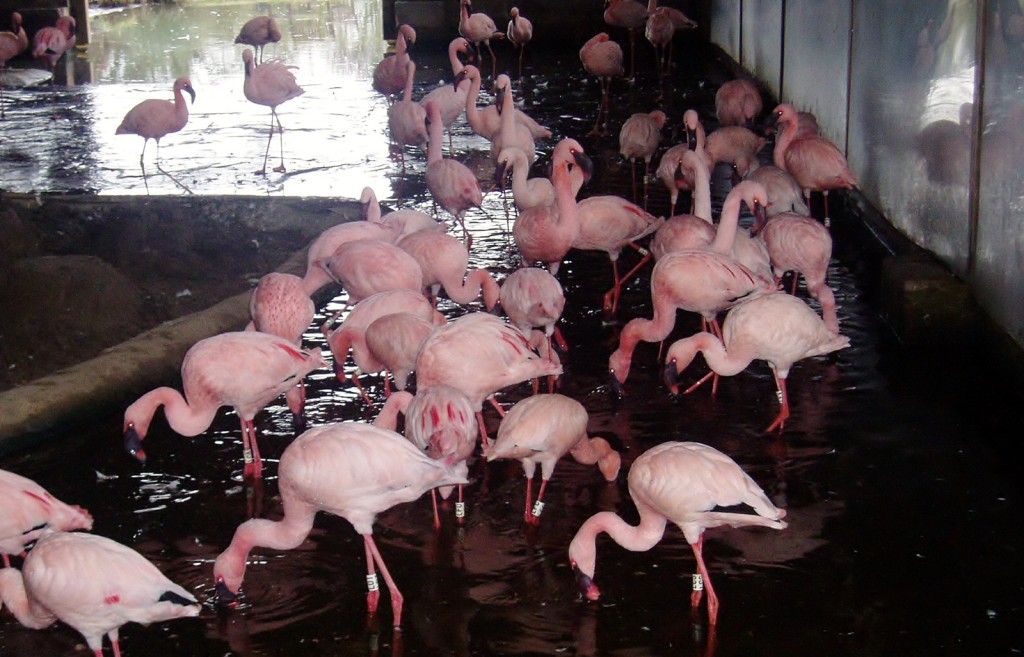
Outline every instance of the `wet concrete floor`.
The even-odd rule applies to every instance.
[[[211,430],[193,439],[180,438],[158,420],[147,439],[148,465],[139,468],[121,448],[121,409],[35,449],[0,457],[0,467],[34,478],[62,499],[88,507],[96,519],[94,531],[133,546],[206,603],[200,618],[121,630],[122,646],[127,655],[893,655],[897,654],[1004,655],[1024,651],[1024,570],[1020,558],[1022,497],[1017,462],[1022,410],[1012,388],[972,346],[911,352],[900,345],[880,318],[877,286],[880,252],[855,214],[837,216],[833,229],[836,248],[829,275],[850,349],[797,364],[789,378],[793,415],[780,434],[761,433],[777,412],[772,376],[763,362],[722,381],[714,399],[706,389],[672,400],[661,383],[656,345],[638,348],[624,399],[610,394],[606,364],[625,320],[650,314],[647,270],[625,292],[617,317],[604,315],[599,302],[612,277],[605,254],[572,252],[559,275],[569,300],[562,328],[571,344],[559,389],[588,408],[591,430],[623,451],[623,471],[615,484],[606,484],[596,470],[564,459],[555,470],[541,527],[527,530],[520,514],[525,485],[518,462],[472,463],[466,522],[459,527],[448,507],[441,531],[432,530],[428,498],[381,513],[375,529],[380,548],[407,600],[403,631],[392,633],[386,593],[378,617],[368,623],[365,607],[365,563],[361,541],[346,521],[321,514],[309,539],[290,553],[258,548],[251,557],[241,608],[224,612],[213,608],[212,562],[249,514],[280,518],[275,461],[297,431],[281,400],[257,418],[269,475],[260,487],[241,479],[238,418],[223,411]],[[598,580],[605,595],[597,604],[580,601],[567,563],[567,543],[584,520],[599,510],[615,510],[633,523],[637,514],[625,487],[627,466],[645,450],[668,439],[706,442],[732,456],[789,515],[787,530],[709,530],[704,550],[722,605],[717,630],[712,633],[703,614],[690,615],[689,592],[693,556],[677,528],[649,553],[630,553],[606,539],[598,542]],[[731,74],[712,60],[713,50],[693,45],[660,101],[654,77],[641,74],[633,87],[618,81],[613,127],[632,112],[663,106],[676,126],[685,108],[695,106],[710,118],[715,87]],[[591,127],[599,95],[596,82],[579,83],[576,52],[547,53],[527,106],[558,135],[583,135]],[[471,220],[474,262],[503,277],[519,264],[505,232],[503,201],[495,191]],[[308,424],[373,418],[374,411],[324,369],[310,377]],[[83,640],[67,626],[32,632],[1,613],[0,654],[84,655]],[[581,194],[629,193],[629,167],[617,160],[615,137],[582,141],[597,160],[598,174]],[[404,204],[428,209],[423,180],[424,158],[414,155],[404,172],[392,161],[385,176]],[[463,127],[455,136],[459,158],[486,160],[487,154]],[[525,384],[498,396],[506,407],[530,393]],[[680,315],[675,336],[696,331],[697,320]],[[652,187],[652,210],[663,214],[666,194]],[[319,331],[309,331],[306,344],[324,347]],[[441,309],[451,318],[465,311],[446,301]],[[379,378],[366,378],[372,395],[380,399]],[[325,307],[317,324],[344,298],[344,293]],[[499,417],[488,409],[488,426],[496,430]],[[719,205],[724,179],[715,178]]]

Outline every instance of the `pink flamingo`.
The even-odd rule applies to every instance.
[[[366,328],[363,339],[370,358],[381,365],[383,370],[392,374],[396,388],[400,391],[405,390],[409,375],[414,371],[416,357],[423,342],[435,327],[434,323],[407,312],[386,314],[376,319]],[[391,397],[390,381],[385,377],[384,388],[386,397]]]
[[[633,198],[637,200],[637,193],[635,172],[637,159],[643,159],[645,164],[644,173],[644,203],[646,208],[647,196],[647,176],[652,158],[661,141],[661,131],[666,121],[666,114],[660,110],[655,110],[648,113],[634,113],[623,124],[619,134],[620,153],[622,157],[630,161],[632,170]]]
[[[752,129],[756,118],[760,115],[763,109],[763,104],[760,93],[755,85],[748,80],[742,78],[724,82],[716,93],[715,100],[717,117],[721,126],[740,126]]]
[[[447,233],[423,231],[404,237],[396,245],[414,257],[423,272],[423,282],[435,299],[442,287],[450,300],[462,305],[471,303],[482,296],[485,308],[490,312],[497,303],[500,289],[490,272],[485,269],[468,270],[469,254],[465,245]]]
[[[403,209],[392,211],[382,217],[380,205],[372,188],[365,186],[361,193],[360,202],[363,206],[364,220],[370,222],[387,225],[395,230],[395,242],[402,237],[421,230],[444,231],[447,227],[426,213],[411,209]]]
[[[703,332],[677,341],[671,345],[667,353],[666,379],[675,394],[675,377],[689,365],[698,351],[702,353],[708,365],[716,375],[731,376],[743,371],[755,358],[767,361],[775,377],[781,409],[774,421],[765,431],[770,432],[777,428],[781,430],[790,414],[786,384],[788,373],[794,363],[805,358],[826,354],[849,346],[849,338],[831,331],[812,309],[800,299],[784,293],[772,293],[739,303],[729,311],[723,324],[722,338]],[[690,392],[698,383],[685,392]]]
[[[57,20],[56,25],[44,27],[38,30],[33,37],[33,57],[46,63],[48,69],[54,74],[57,63],[66,52],[74,47],[76,43],[76,20],[70,16],[60,16]],[[51,85],[55,82],[51,76]]]
[[[439,106],[429,102],[427,107],[430,136],[428,147],[428,162],[425,178],[428,189],[436,203],[453,215],[462,228],[467,249],[471,247],[471,237],[465,225],[464,213],[469,209],[482,206],[483,195],[478,181],[473,173],[467,166],[456,160],[442,157],[442,125]]]
[[[331,227],[325,230],[311,242],[307,250],[307,265],[303,280],[304,290],[311,296],[327,284],[332,282],[332,278],[322,265],[343,245],[356,240],[369,239],[389,241],[395,241],[399,235],[399,229],[383,222],[357,221],[349,221]]]
[[[645,27],[645,36],[656,50],[656,69],[659,77],[667,75],[670,71],[671,63],[668,53],[676,30],[671,18],[664,8],[657,8],[649,14]],[[651,0],[651,4],[656,4],[657,0]]]
[[[234,44],[241,44],[256,47],[259,63],[263,64],[263,55],[265,46],[270,43],[278,43],[282,37],[282,33],[275,19],[271,16],[261,15],[248,20],[241,28],[234,40]]]
[[[759,166],[757,154],[764,147],[766,140],[745,127],[735,126],[725,126],[714,131],[706,137],[706,151],[708,159],[713,163],[726,163],[735,167],[738,174],[742,177]]]
[[[534,327],[540,327],[547,339],[549,353],[551,340],[553,336],[562,351],[568,351],[568,346],[557,324],[564,310],[565,298],[562,287],[556,278],[544,269],[527,267],[514,270],[501,284],[499,300],[502,308],[512,324],[525,334],[529,334]]]
[[[805,216],[809,215],[809,211],[802,197],[802,190],[790,174],[783,169],[773,165],[766,165],[749,172],[743,179],[763,184],[768,195],[769,203],[766,209],[769,217],[785,212],[793,212]]]
[[[623,59],[621,47],[615,42],[610,40],[608,34],[602,32],[589,39],[580,50],[580,58],[584,68],[588,74],[599,78],[602,90],[602,99],[595,124],[590,134],[601,136],[607,135],[607,125],[610,102],[610,86],[612,77],[623,75],[622,59]],[[623,0],[637,4],[633,0]]]
[[[505,148],[499,153],[496,163],[495,179],[500,189],[504,191],[506,178],[510,169],[512,174],[512,182],[511,187],[516,208],[521,212],[533,207],[553,205],[556,201],[555,190],[549,179],[542,177],[528,178],[530,164],[526,154],[519,148],[513,146]]]
[[[416,32],[412,27],[406,24],[401,24],[398,29],[396,40],[396,53],[392,56],[388,56],[376,65],[373,75],[372,86],[374,90],[384,95],[391,104],[393,97],[401,93],[406,85],[407,75],[407,65],[411,59],[408,53],[409,45],[416,42]]]
[[[448,135],[449,152],[452,151],[451,125],[465,112],[471,81],[463,77],[457,83],[440,85],[426,94],[419,102],[426,109],[428,103],[433,103],[439,107],[441,120],[443,126]],[[458,77],[464,67],[458,55],[469,53],[469,42],[464,38],[458,37],[449,44],[448,53],[454,77]],[[428,138],[430,131],[428,127]]]
[[[790,173],[803,190],[808,207],[811,191],[821,191],[824,196],[825,213],[824,222],[826,226],[830,225],[828,206],[828,191],[834,189],[852,189],[857,187],[857,182],[850,170],[845,157],[836,145],[824,137],[816,136],[797,137],[798,117],[794,107],[784,103],[777,106],[773,112],[775,123],[783,124],[777,138],[773,154],[774,164]]]
[[[552,274],[556,274],[562,260],[572,247],[579,232],[574,187],[574,170],[579,169],[585,179],[593,173],[593,165],[578,142],[572,139],[564,139],[557,145],[552,158],[552,170],[551,180],[556,192],[556,205],[534,207],[522,212],[513,225],[513,238],[526,265],[539,261],[544,263]]]
[[[696,111],[692,110],[685,111],[683,124],[687,137],[687,141],[670,148],[662,155],[656,173],[657,177],[662,180],[670,195],[671,212],[675,213],[680,189],[695,189],[691,174],[690,178],[680,175],[683,163],[684,154],[688,151],[692,151],[697,154],[707,170],[708,177],[713,169],[714,163],[709,160],[705,148],[705,133]],[[695,207],[691,207],[691,213],[702,216]],[[706,218],[710,219],[711,215],[707,213]]]
[[[275,120],[281,136],[280,145],[280,164],[272,170],[279,173],[286,171],[283,160],[283,130],[275,107],[306,92],[299,86],[291,69],[296,68],[276,61],[268,61],[257,66],[254,61],[253,51],[247,48],[242,52],[245,71],[243,90],[246,99],[256,104],[271,107],[271,121],[263,166],[255,174],[264,175],[269,154],[269,150],[273,135]]]
[[[481,78],[479,70],[474,66],[468,65],[456,76],[455,83],[460,84],[463,79],[470,79],[470,86],[466,102],[466,116],[472,130],[477,134],[491,141],[500,128],[500,117],[497,106],[493,104],[481,109],[476,108],[481,86]],[[518,122],[526,126],[535,139],[549,138],[553,135],[549,129],[539,124],[533,119],[519,109],[515,109],[515,117]]]
[[[162,574],[155,565],[133,549],[104,537],[91,534],[46,531],[26,558],[21,571],[10,568],[0,570],[0,598],[24,626],[34,629],[45,629],[59,619],[80,633],[96,657],[103,657],[103,635],[110,639],[116,657],[120,657],[119,628],[130,621],[146,625],[173,619],[199,616],[200,605],[191,593]]]
[[[365,372],[380,372],[384,367],[367,348],[367,329],[379,318],[396,313],[407,313],[434,325],[442,325],[447,321],[421,293],[418,289],[395,289],[378,292],[356,303],[351,309],[342,324],[336,329],[329,332],[325,331],[329,348],[333,356],[335,373],[339,381],[343,382],[347,381],[343,366],[351,348],[357,368]],[[372,403],[361,387],[357,377],[353,380],[368,403]]]
[[[503,418],[495,441],[485,453],[488,462],[500,459],[516,459],[521,461],[527,482],[524,519],[527,524],[538,525],[544,507],[543,496],[558,459],[570,453],[575,461],[585,465],[597,464],[604,478],[611,483],[619,473],[621,457],[603,438],[589,438],[587,434],[588,414],[582,404],[561,394],[539,394],[525,399],[514,405]],[[541,466],[542,483],[535,502],[532,501],[532,480],[538,462]]]
[[[808,293],[821,303],[824,324],[834,333],[838,335],[839,329],[834,293],[825,281],[832,252],[832,241],[829,231],[818,221],[794,213],[782,213],[771,218],[761,225],[755,225],[753,232],[757,233],[766,246],[776,278],[780,278],[786,271],[793,271],[805,277]],[[796,276],[794,276],[794,290],[796,283]]]
[[[380,595],[376,572],[379,568],[391,595],[394,627],[400,627],[404,599],[391,576],[373,538],[373,524],[377,514],[401,503],[414,501],[427,491],[438,486],[464,484],[468,481],[445,462],[432,459],[400,435],[371,425],[350,422],[327,425],[308,430],[293,441],[281,455],[278,478],[285,516],[279,521],[252,518],[238,527],[228,548],[216,558],[214,570],[218,602],[233,603],[244,578],[247,556],[253,548],[260,546],[278,550],[291,550],[302,544],[312,529],[316,513],[324,511],[346,519],[363,538],[367,560],[367,606],[371,615],[376,613]]]
[[[303,279],[288,273],[272,272],[261,277],[250,299],[250,313],[252,321],[246,328],[282,337],[301,349],[302,336],[312,323],[316,310],[315,305],[303,287]],[[301,381],[285,393],[289,408],[297,418],[302,416],[305,400],[305,383]]]
[[[573,243],[573,249],[605,251],[612,263],[614,282],[613,286],[604,296],[603,306],[606,311],[616,312],[623,283],[631,278],[650,258],[649,252],[636,245],[637,241],[658,230],[665,220],[653,216],[638,206],[620,197],[607,195],[586,198],[577,204],[579,231]],[[624,276],[619,276],[617,261],[622,249],[628,245],[640,251],[643,256],[640,262]]]
[[[146,99],[134,106],[126,115],[114,134],[132,134],[144,137],[144,144],[140,158],[140,166],[144,169],[144,152],[149,139],[154,139],[157,146],[157,165],[159,169],[159,149],[160,139],[168,134],[180,131],[187,124],[189,116],[188,105],[184,98],[183,92],[188,92],[194,104],[196,94],[188,77],[179,77],[173,84],[174,101],[159,99]]]
[[[405,146],[409,145],[421,147],[428,141],[426,122],[427,113],[425,108],[413,100],[412,95],[414,78],[416,67],[415,62],[410,60],[406,65],[406,82],[401,100],[393,104],[388,110],[389,118],[389,130],[393,142],[398,145],[403,167],[405,162],[404,151]]]
[[[536,159],[536,151],[534,139],[529,129],[516,119],[515,110],[515,105],[510,78],[504,74],[500,74],[495,81],[496,95],[495,104],[498,108],[500,119],[499,131],[492,138],[491,158],[496,162],[501,151],[507,147],[517,147],[526,155],[528,161],[531,165]]]
[[[717,327],[717,314],[745,298],[768,293],[776,289],[774,282],[760,277],[741,265],[732,257],[710,250],[701,249],[668,253],[656,263],[651,276],[651,292],[653,307],[653,316],[651,320],[639,318],[631,320],[622,331],[618,348],[609,358],[609,369],[612,375],[612,386],[622,395],[622,384],[627,379],[635,347],[639,341],[656,342],[666,339],[674,327],[677,308],[700,313],[705,323]]]
[[[596,566],[596,537],[603,532],[622,547],[632,551],[648,551],[662,540],[668,521],[681,529],[696,558],[700,588],[696,574],[690,605],[696,609],[707,589],[709,624],[716,626],[719,606],[703,556],[703,534],[706,529],[720,527],[762,526],[780,530],[787,527],[785,510],[775,507],[760,488],[732,459],[710,446],[693,442],[665,442],[644,452],[631,465],[628,476],[628,489],[640,516],[639,526],[630,526],[614,512],[599,512],[584,522],[570,543],[569,558],[580,592],[589,600],[599,600],[600,592],[593,580]],[[715,511],[715,507],[731,507],[740,504],[750,507],[754,513]]]
[[[518,329],[487,313],[471,312],[435,329],[422,345],[416,363],[417,387],[423,389],[438,385],[449,385],[465,393],[476,412],[481,436],[485,445],[490,443],[484,424],[482,413],[483,401],[488,398],[501,415],[504,410],[492,399],[493,394],[507,387],[530,379],[561,374],[561,366],[535,353],[531,347],[529,339]]]
[[[26,33],[22,26],[22,17],[19,12],[15,11],[11,15],[11,31],[0,31],[0,68],[5,68],[8,60],[13,58],[28,49],[29,41]]]
[[[694,182],[688,185],[693,189],[694,213],[672,216],[659,227],[650,243],[650,251],[655,260],[659,260],[669,252],[704,248],[715,239],[717,231],[711,220],[710,182],[705,162],[693,151],[685,150],[673,176],[692,178]]]
[[[646,6],[635,0],[605,0],[606,8],[603,15],[605,23],[610,26],[628,29],[630,39],[631,61],[630,78],[635,77],[635,44],[637,31],[645,28],[648,18],[648,11]]]
[[[739,220],[742,203],[746,203],[755,217],[755,222],[764,222],[768,198],[765,188],[758,183],[751,181],[741,181],[732,188],[727,196],[723,205],[715,238],[707,248],[734,257],[738,262],[761,278],[772,280],[773,276],[768,251],[762,241],[752,238],[749,231],[739,227]]]
[[[518,79],[522,80],[523,60],[526,45],[533,39],[533,26],[531,21],[522,15],[518,7],[512,7],[510,11],[511,17],[507,27],[506,35],[509,40],[519,51]]]
[[[406,289],[421,291],[423,287],[423,274],[417,262],[407,253],[389,241],[374,239],[364,239],[344,243],[335,250],[332,256],[322,261],[321,265],[334,281],[345,289],[350,303],[358,302],[378,292],[396,289]]]
[[[44,530],[72,531],[77,529],[92,530],[93,520],[88,511],[77,505],[73,506],[63,503],[36,482],[9,471],[0,470],[0,550],[5,568],[11,568],[10,555],[24,555],[26,546],[37,540]]]
[[[482,63],[482,53],[480,49],[480,43],[486,45],[490,53],[492,61],[492,79],[496,78],[496,58],[490,43],[491,39],[502,39],[506,36],[497,30],[496,24],[488,15],[479,12],[471,13],[472,0],[460,0],[460,18],[458,26],[459,34],[473,44],[479,58]]]
[[[186,352],[181,369],[184,395],[173,388],[161,387],[147,392],[126,409],[124,417],[124,443],[127,450],[141,462],[145,462],[147,453],[141,448],[155,412],[162,406],[169,424],[174,431],[185,436],[194,436],[208,429],[221,406],[232,406],[239,417],[243,436],[244,476],[258,478],[263,474],[254,419],[255,415],[273,400],[293,387],[312,370],[327,366],[318,349],[301,350],[286,339],[259,332],[228,332],[200,340]]]
[[[405,392],[397,393],[390,398],[374,422],[375,426],[395,430],[398,412],[405,416],[405,437],[433,459],[443,461],[462,477],[468,477],[468,466],[466,462],[476,448],[477,428],[474,411],[468,397],[458,389],[442,384],[422,389],[414,396]],[[438,489],[446,500],[453,490],[446,486],[431,490],[435,529],[440,529],[441,523],[436,497]],[[460,524],[464,521],[465,507],[463,485],[458,484],[459,493],[455,513]]]

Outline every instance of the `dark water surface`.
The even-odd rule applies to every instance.
[[[761,361],[722,382],[714,399],[706,388],[674,401],[661,383],[656,345],[638,347],[625,399],[610,395],[606,363],[625,320],[649,315],[648,269],[625,291],[617,318],[601,312],[601,296],[612,281],[604,254],[573,252],[559,273],[568,301],[562,328],[570,343],[559,391],[581,401],[590,413],[590,429],[623,451],[623,471],[615,484],[606,484],[596,469],[562,460],[549,486],[542,526],[528,530],[522,521],[523,477],[518,462],[472,463],[466,523],[458,527],[449,506],[440,532],[433,531],[429,498],[382,513],[374,527],[379,546],[405,598],[404,631],[393,634],[386,592],[377,619],[367,622],[363,543],[346,521],[321,514],[304,545],[287,553],[257,548],[250,557],[242,607],[224,612],[213,608],[212,563],[250,513],[280,518],[276,460],[297,431],[282,399],[258,417],[267,477],[260,486],[242,481],[238,420],[223,410],[211,430],[191,440],[176,435],[159,419],[146,439],[150,462],[141,469],[121,449],[121,408],[102,421],[70,431],[45,446],[0,458],[0,467],[34,478],[63,500],[90,508],[96,532],[133,546],[205,603],[201,617],[144,628],[128,624],[120,634],[126,655],[795,655],[1009,655],[1024,651],[1024,568],[1021,564],[1021,485],[1011,443],[1020,439],[1022,409],[1004,383],[964,348],[907,354],[879,318],[876,284],[879,254],[854,216],[843,215],[834,224],[836,251],[829,275],[850,349],[797,364],[788,378],[793,414],[780,435],[761,434],[778,410],[771,372]],[[599,510],[615,510],[634,523],[637,515],[626,489],[627,466],[645,450],[668,439],[706,442],[732,456],[788,514],[787,530],[710,530],[704,548],[722,607],[713,645],[704,611],[692,618],[688,601],[693,555],[676,527],[649,553],[629,553],[604,537],[598,543],[599,603],[581,602],[567,563],[567,543],[584,520]],[[591,128],[600,93],[595,81],[582,81],[575,47],[536,53],[526,108],[558,135],[582,136]],[[691,44],[661,95],[655,78],[641,73],[635,85],[615,82],[614,129],[632,112],[664,108],[675,127],[687,107],[696,107],[710,120],[715,87],[730,75],[707,48]],[[345,192],[383,181],[377,194],[401,205],[430,209],[423,180],[425,158],[411,153],[404,170],[386,155],[346,173]],[[503,278],[518,264],[505,230],[503,199],[490,191],[483,212],[472,213],[473,261]],[[0,612],[0,655],[85,655],[84,641],[66,625],[38,632],[24,628]],[[308,424],[374,418],[375,411],[325,369],[309,377]],[[581,194],[629,193],[629,166],[618,160],[616,138],[580,140],[597,161],[598,174]],[[478,162],[481,181],[489,178],[487,145],[459,124],[454,150],[462,161]],[[443,75],[445,59],[434,51],[422,53],[420,93]],[[530,393],[525,384],[498,395],[505,408]],[[664,215],[667,195],[652,185],[651,210]],[[221,193],[218,183],[205,190],[206,173],[192,172],[198,193]],[[680,315],[676,336],[697,331],[696,319]],[[653,68],[648,44],[640,42],[638,70]],[[537,172],[542,171],[553,144],[541,142]],[[305,343],[327,349],[318,330],[310,330]],[[102,96],[102,85],[60,94]],[[365,377],[372,395],[382,399],[378,377]],[[717,208],[728,179],[715,177]],[[38,190],[57,189],[55,178],[40,181]],[[496,431],[499,417],[487,408],[489,428]],[[443,301],[449,318],[465,310]],[[685,376],[702,374],[699,360]],[[344,293],[322,311],[333,313]]]

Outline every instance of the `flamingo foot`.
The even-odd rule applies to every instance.
[[[282,164],[273,169],[274,172],[279,173],[284,173],[286,170],[285,166]]]
[[[367,593],[367,605],[369,614],[372,615],[376,614],[378,608],[380,596],[380,590],[374,590]]]

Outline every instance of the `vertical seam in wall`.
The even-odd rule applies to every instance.
[[[985,67],[985,55],[987,44],[987,28],[986,19],[989,0],[980,0],[977,5],[976,30],[975,73],[973,106],[971,120],[971,142],[968,197],[968,247],[966,273],[968,280],[973,280],[977,259],[980,192],[981,159],[984,107]]]
[[[851,0],[850,5],[848,37],[848,52],[846,89],[844,137],[844,155],[849,159],[851,109],[852,99],[852,88],[854,53],[854,39],[855,23],[854,25],[856,0]]]
[[[746,64],[744,60],[743,27],[743,17],[745,0],[740,0],[739,5],[738,37],[738,62],[742,68],[746,69]]]
[[[787,0],[781,0],[781,12],[780,45],[779,66],[778,93],[778,102],[783,102],[784,97],[785,43],[787,12],[786,10]]]

